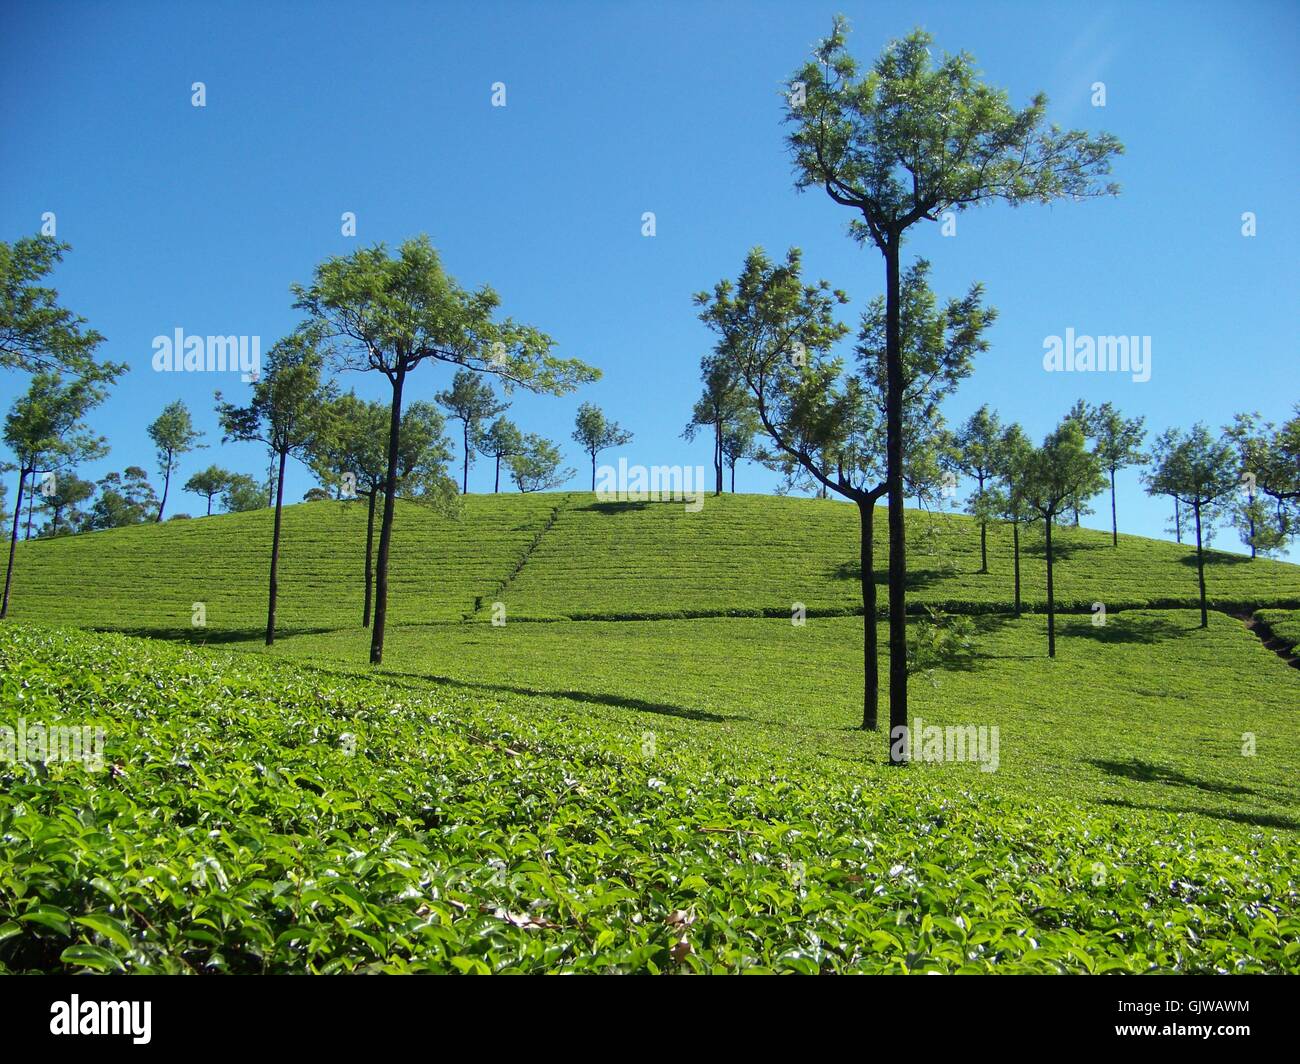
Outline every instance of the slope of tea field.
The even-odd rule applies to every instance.
[[[891,769],[878,762],[772,765],[764,752],[680,741],[648,749],[637,725],[564,713],[537,697],[349,676],[228,651],[11,624],[0,625],[0,700],[5,716],[104,729],[104,768],[72,763],[0,763],[0,972],[195,972],[1284,972],[1300,968],[1300,858],[1290,839],[1261,833],[1244,840],[1217,825],[1134,808],[1083,807],[1052,797],[970,793],[965,776]]]

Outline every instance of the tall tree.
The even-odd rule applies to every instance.
[[[575,475],[575,470],[570,467],[561,468],[562,456],[558,446],[539,435],[530,433],[525,436],[523,449],[519,453],[508,457],[507,464],[511,478],[521,493],[550,490],[560,487]]]
[[[61,305],[57,291],[42,283],[71,247],[48,236],[21,238],[12,244],[0,241],[0,368],[15,368],[32,373],[56,371],[110,382],[126,369],[125,364],[95,363],[95,350],[104,340],[103,336],[87,326],[86,320]]]
[[[4,441],[14,455],[19,475],[3,596],[0,600],[0,619],[7,617],[25,483],[45,461],[58,465],[101,457],[107,450],[102,438],[90,434],[83,421],[85,414],[105,398],[107,385],[90,375],[65,383],[58,372],[42,371],[32,376],[27,393],[16,400],[4,423]]]
[[[1152,458],[1152,469],[1147,478],[1148,494],[1171,496],[1192,509],[1195,524],[1198,585],[1202,628],[1208,627],[1208,610],[1204,569],[1203,527],[1210,508],[1238,486],[1237,457],[1229,438],[1213,436],[1203,423],[1197,422],[1187,434],[1177,429],[1167,430],[1157,438]]]
[[[525,445],[524,437],[518,427],[504,417],[499,417],[489,428],[480,432],[475,442],[477,448],[481,454],[494,459],[494,492],[500,492],[500,473],[502,460],[523,453]]]
[[[374,521],[377,501],[386,488],[388,409],[383,403],[362,400],[350,392],[338,398],[327,410],[323,427],[313,447],[311,466],[323,483],[337,487],[349,476],[356,496],[367,499],[367,524],[363,584],[364,592],[363,627],[370,627],[373,598]],[[450,441],[445,435],[445,421],[441,412],[431,403],[416,400],[405,410],[399,439],[398,476],[399,495],[437,501],[441,509],[450,509],[456,486],[446,473],[451,458]]]
[[[1103,468],[1108,474],[1110,491],[1112,520],[1112,544],[1117,547],[1118,540],[1115,479],[1118,470],[1143,463],[1148,459],[1142,450],[1146,434],[1144,417],[1125,418],[1110,402],[1088,410],[1088,434],[1095,442],[1095,449]]]
[[[718,336],[716,356],[729,364],[752,398],[754,411],[775,452],[770,462],[790,475],[798,473],[857,504],[860,518],[860,572],[864,619],[864,730],[877,728],[878,682],[876,631],[876,594],[872,550],[875,503],[884,495],[883,354],[886,308],[878,299],[865,310],[856,348],[859,371],[851,374],[829,352],[849,330],[835,320],[834,309],[848,300],[825,281],[805,286],[801,278],[801,254],[792,248],[783,262],[773,263],[760,248],[749,253],[738,281],[724,280],[696,298],[701,318]],[[926,420],[937,413],[937,401],[969,373],[972,355],[985,346],[980,334],[992,314],[980,307],[978,286],[966,298],[938,307],[927,283],[928,264],[921,260],[908,271],[904,376],[909,452],[922,453]]]
[[[289,456],[306,460],[319,425],[322,411],[333,398],[333,387],[322,383],[323,360],[317,333],[312,327],[303,327],[275,343],[267,353],[263,370],[253,384],[250,404],[240,407],[222,400],[217,392],[218,414],[224,441],[256,441],[266,444],[276,463],[276,486],[268,592],[268,604],[265,643],[269,646],[274,643],[278,592],[278,565],[281,537],[284,476]]]
[[[565,394],[600,374],[578,360],[557,358],[551,353],[554,342],[539,330],[507,319],[494,321],[500,299],[490,287],[467,291],[446,273],[427,236],[405,241],[394,258],[382,244],[320,263],[310,286],[294,285],[298,306],[322,324],[336,344],[336,355],[342,368],[376,371],[384,374],[392,389],[388,438],[385,498],[377,556],[375,605],[370,654],[371,664],[382,663],[387,606],[388,568],[397,480],[403,393],[407,377],[425,361],[439,361],[500,376],[507,391],[516,385],[535,392]]]
[[[450,417],[462,422],[463,468],[462,495],[468,493],[468,467],[472,460],[471,440],[475,438],[484,422],[504,412],[510,404],[497,399],[490,386],[479,374],[467,368],[455,372],[451,388],[435,395],[436,401],[446,409]]]
[[[49,515],[45,535],[56,536],[76,528],[86,519],[79,506],[94,496],[96,486],[94,482],[82,479],[70,473],[55,475],[50,493],[41,495],[41,507]]]
[[[125,468],[122,473],[110,472],[97,482],[99,494],[86,517],[82,531],[95,531],[141,524],[151,521],[157,509],[158,498],[148,479],[148,472],[141,467],[132,465]]]
[[[987,522],[989,503],[986,493],[986,486],[996,475],[999,459],[999,451],[1004,429],[998,416],[985,403],[955,433],[951,462],[955,469],[976,481],[976,491],[970,500],[969,512],[978,518],[980,524],[981,574],[988,573],[987,542]]]
[[[1011,424],[1004,429],[997,450],[994,485],[987,493],[990,513],[1011,524],[1013,543],[1013,613],[1018,619],[1022,614],[1020,529],[1034,519],[1034,515],[1024,501],[1024,481],[1027,463],[1033,451],[1032,443],[1019,424]]]
[[[194,428],[190,412],[182,400],[176,400],[165,407],[159,417],[147,427],[147,433],[156,447],[159,472],[164,478],[163,490],[157,513],[156,521],[161,522],[168,495],[171,473],[178,457],[205,445],[198,443],[203,434]]]
[[[720,359],[716,351],[707,353],[701,360],[701,375],[704,390],[692,409],[692,415],[682,434],[686,440],[693,441],[702,429],[711,427],[713,438],[713,463],[715,475],[715,495],[720,496],[723,491],[724,461],[724,438],[729,424],[744,408],[746,400],[743,385],[738,380],[733,366],[726,359]]]
[[[194,473],[183,486],[185,491],[206,497],[206,515],[211,516],[213,498],[227,489],[232,473],[213,464],[204,470]]]
[[[735,495],[735,482],[736,466],[740,460],[758,457],[755,438],[762,428],[751,402],[742,403],[735,415],[728,420],[721,438],[721,453],[730,474],[730,492]]]
[[[1026,507],[1044,522],[1047,584],[1048,655],[1055,657],[1054,561],[1052,535],[1055,519],[1070,509],[1078,509],[1084,501],[1102,489],[1104,482],[1099,461],[1095,453],[1088,449],[1082,427],[1076,419],[1067,417],[1055,431],[1046,438],[1043,445],[1026,454],[1021,475],[1021,494]]]
[[[585,401],[579,408],[576,416],[575,427],[572,437],[591,458],[592,492],[596,490],[596,465],[598,452],[606,449],[625,445],[633,439],[633,433],[624,430],[615,422],[607,419],[601,409]]]
[[[862,71],[846,47],[847,21],[837,16],[830,35],[816,47],[812,59],[794,75],[787,101],[787,120],[793,127],[787,141],[795,163],[797,189],[822,188],[833,201],[858,213],[849,232],[860,243],[870,242],[880,251],[885,265],[887,488],[889,502],[890,729],[907,720],[906,536],[903,507],[904,415],[900,288],[902,246],[908,230],[922,220],[935,221],[988,201],[1016,204],[1117,193],[1117,186],[1101,183],[1121,145],[1114,137],[1045,127],[1046,97],[1038,94],[1025,109],[1013,109],[1005,92],[981,83],[969,54],[945,55],[937,66],[931,58],[929,34],[919,30],[887,46],[870,71]]]

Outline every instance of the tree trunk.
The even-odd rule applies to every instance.
[[[497,454],[495,461],[495,470],[494,493],[499,493],[501,456]]]
[[[156,523],[161,523],[164,509],[168,495],[172,462],[170,453],[169,453],[165,470],[164,489],[161,498],[156,519]]]
[[[32,524],[34,516],[34,511],[36,502],[35,469],[32,469],[33,489],[28,498],[28,505],[24,539],[29,541],[31,537]]]
[[[1055,658],[1055,635],[1054,624],[1055,620],[1053,570],[1052,537],[1053,518],[1049,515],[1045,521],[1046,534],[1047,598],[1048,636],[1049,658]]]
[[[878,730],[878,711],[879,689],[876,604],[877,596],[874,578],[873,547],[874,500],[870,499],[859,503],[860,519],[860,568],[864,623],[864,694],[862,730]]]
[[[369,493],[368,515],[364,577],[365,601],[363,612],[363,627],[369,627],[371,620],[371,611],[373,591],[373,569],[372,562],[374,522],[377,488],[372,487]]]
[[[464,427],[463,436],[464,457],[463,466],[463,480],[462,495],[467,494],[469,449],[468,438],[469,421],[467,417],[463,423]],[[389,487],[390,491],[392,487],[390,483]],[[395,440],[392,445],[396,445]]]
[[[730,465],[730,492],[735,495],[735,478],[736,462],[733,460]]]
[[[270,568],[268,610],[265,644],[270,647],[274,642],[278,585],[278,561],[281,527],[283,482],[288,450],[279,453],[273,526],[273,539]]]
[[[397,477],[398,448],[400,439],[401,405],[405,371],[399,368],[392,382],[393,394],[390,418],[385,498],[378,549],[375,591],[375,602],[370,657],[371,664],[382,664],[386,616],[388,583],[387,575]]]
[[[1201,620],[1200,628],[1208,628],[1208,615],[1204,569],[1202,539],[1201,510],[1201,504],[1199,500],[1193,503],[1196,532],[1197,562]]]
[[[206,516],[211,516],[212,495],[207,495],[207,511]]]
[[[2,600],[0,600],[0,620],[7,616],[18,533],[21,518],[24,482],[28,471],[20,468],[20,477],[17,492],[15,509],[7,567]]]
[[[594,450],[591,454],[592,482],[592,487],[591,489],[594,494],[596,486],[596,453]]]
[[[988,574],[987,547],[987,525],[985,520],[981,519],[980,528],[981,566],[979,572],[982,574]],[[980,476],[977,481],[979,494],[982,502],[984,490],[984,477]]]
[[[1013,520],[1013,540],[1014,594],[1014,613],[1018,619],[1021,615],[1021,589],[1020,556],[1018,520]]]
[[[905,735],[908,722],[907,692],[906,543],[904,508],[902,409],[903,405],[903,382],[900,341],[899,271],[899,242],[897,236],[891,236],[886,246],[886,265],[887,473],[889,540],[889,590],[890,751],[891,761],[903,762],[907,761],[906,744],[891,741],[898,735]]]
[[[720,417],[715,423],[714,465],[715,469],[715,495],[720,496],[723,492],[723,484],[722,441],[722,421]]]
[[[1115,490],[1115,469],[1111,466],[1110,473],[1111,503],[1112,517],[1112,539],[1113,547],[1117,547],[1118,543],[1117,534],[1117,524]]]

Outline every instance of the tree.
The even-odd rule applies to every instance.
[[[1019,618],[1022,612],[1020,549],[1020,526],[1033,520],[1034,515],[1025,503],[1024,486],[1027,464],[1033,451],[1033,445],[1019,424],[1011,424],[1004,429],[998,445],[995,468],[996,486],[989,493],[990,512],[1011,523],[1013,535],[1013,603],[1014,615]]]
[[[525,436],[523,451],[506,459],[511,478],[521,492],[552,490],[561,486],[575,475],[575,470],[569,467],[560,468],[562,457],[560,450],[554,443],[539,435],[530,433]]]
[[[723,493],[724,441],[728,426],[742,411],[746,401],[744,389],[738,380],[733,367],[724,359],[720,359],[714,351],[701,358],[701,375],[704,385],[703,393],[694,405],[691,418],[683,432],[683,438],[692,442],[700,430],[706,427],[712,427],[714,436],[713,461],[715,473],[715,496]]]
[[[1055,519],[1068,509],[1075,509],[1105,485],[1097,455],[1087,448],[1083,430],[1077,420],[1067,416],[1054,432],[1046,438],[1043,445],[1025,454],[1021,477],[1021,494],[1025,507],[1044,521],[1047,582],[1048,656],[1055,657],[1054,564],[1052,534]]]
[[[736,465],[740,460],[757,458],[758,452],[755,442],[755,437],[761,429],[760,422],[750,403],[740,404],[737,413],[727,420],[721,439],[721,453],[730,473],[730,492],[735,495],[735,477]]]
[[[962,426],[955,435],[951,463],[956,470],[974,479],[978,488],[969,503],[969,512],[978,518],[980,523],[981,574],[988,573],[987,546],[987,522],[990,508],[985,485],[995,477],[999,461],[999,449],[1004,431],[1000,418],[983,404]]]
[[[290,456],[305,460],[320,422],[321,410],[333,399],[332,386],[323,385],[321,379],[323,359],[318,346],[319,337],[313,328],[306,326],[275,343],[267,353],[263,371],[253,385],[251,402],[243,408],[223,401],[217,392],[218,414],[223,431],[223,441],[258,441],[267,445],[277,464],[265,644],[273,645],[275,632],[284,477],[287,461]]]
[[[211,516],[213,498],[226,490],[233,475],[230,471],[221,468],[213,464],[206,469],[193,474],[184,485],[184,491],[206,497],[206,515]]]
[[[1253,555],[1261,549],[1266,553],[1280,549],[1288,538],[1300,531],[1300,405],[1294,416],[1280,427],[1262,419],[1258,413],[1238,414],[1225,432],[1239,458],[1238,470],[1244,496],[1235,518]]]
[[[1237,487],[1237,457],[1230,438],[1213,436],[1203,423],[1197,422],[1186,435],[1178,429],[1167,430],[1158,437],[1152,457],[1153,468],[1147,478],[1147,493],[1171,496],[1192,509],[1195,522],[1198,582],[1202,628],[1208,628],[1208,611],[1204,571],[1203,520],[1208,509]]]
[[[468,292],[446,273],[436,252],[425,235],[405,242],[393,258],[382,244],[319,264],[310,287],[294,285],[298,306],[323,325],[336,344],[336,357],[343,368],[383,372],[392,389],[388,438],[385,499],[376,564],[376,597],[370,653],[371,664],[382,663],[387,604],[388,567],[397,481],[403,393],[407,377],[425,361],[439,361],[500,376],[508,392],[515,384],[531,391],[562,395],[600,374],[577,360],[554,357],[552,339],[531,326],[494,318],[501,300],[490,287]]]
[[[1087,434],[1095,441],[1095,449],[1102,466],[1109,478],[1112,518],[1112,545],[1118,547],[1115,480],[1117,470],[1145,462],[1148,458],[1141,449],[1146,435],[1143,417],[1127,419],[1107,401],[1098,407],[1089,409]]]
[[[633,433],[624,430],[615,422],[608,420],[600,409],[593,404],[584,402],[578,409],[573,438],[591,458],[592,492],[596,487],[596,467],[597,455],[601,450],[625,445],[633,439]]]
[[[1022,111],[1012,108],[1005,93],[982,84],[967,53],[947,56],[935,67],[929,49],[931,37],[920,29],[888,46],[869,72],[862,73],[846,46],[847,22],[839,16],[809,62],[796,73],[787,98],[787,121],[794,127],[787,141],[796,166],[796,189],[822,188],[834,202],[858,212],[849,232],[859,243],[871,242],[881,253],[885,264],[887,488],[889,500],[890,723],[907,720],[906,542],[904,516],[904,413],[900,289],[902,246],[908,229],[924,220],[936,222],[983,203],[999,201],[1013,205],[1117,193],[1117,186],[1099,183],[1122,147],[1113,136],[1043,127],[1047,99],[1039,94]]]
[[[41,283],[71,247],[48,236],[21,238],[12,244],[0,241],[0,368],[15,368],[32,373],[60,371],[109,383],[127,369],[125,365],[109,363],[97,364],[94,360],[95,349],[105,340],[102,335],[86,326],[86,320],[60,305],[57,291]]]
[[[168,494],[173,465],[178,457],[204,445],[197,442],[204,434],[194,429],[190,412],[182,401],[176,400],[166,406],[158,418],[148,426],[147,431],[156,448],[160,474],[165,478],[156,521],[161,522]]]
[[[455,373],[451,388],[436,395],[435,400],[447,410],[451,419],[462,421],[463,470],[462,494],[468,494],[468,467],[472,460],[471,438],[476,437],[483,422],[504,412],[510,404],[497,400],[490,385],[472,370],[462,369]]]
[[[43,461],[54,467],[99,457],[108,452],[103,439],[90,435],[83,421],[85,414],[105,398],[107,388],[94,374],[65,383],[58,372],[42,371],[32,376],[27,393],[16,400],[5,420],[4,440],[17,460],[18,482],[3,597],[0,601],[0,619],[7,617],[25,483],[28,477],[34,476]]]
[[[41,495],[41,507],[49,516],[45,534],[52,537],[77,528],[87,517],[78,507],[94,495],[96,484],[68,473],[53,476],[49,493]]]
[[[129,466],[121,473],[111,472],[97,482],[99,493],[84,523],[83,530],[96,531],[145,523],[153,518],[158,502],[157,496],[149,482],[147,472],[139,466]]]
[[[480,432],[476,439],[475,444],[480,453],[487,457],[493,458],[495,463],[494,480],[494,492],[500,492],[500,479],[501,461],[523,453],[525,443],[523,435],[515,425],[504,417],[500,417],[486,430]]]
[[[788,475],[801,475],[857,504],[860,518],[860,574],[864,620],[864,730],[877,728],[878,681],[876,631],[876,594],[872,551],[875,503],[885,494],[883,356],[886,309],[882,300],[874,300],[864,313],[856,347],[858,371],[851,374],[829,351],[849,330],[835,319],[834,310],[848,299],[824,281],[806,286],[801,279],[801,253],[791,248],[783,262],[773,263],[760,248],[749,253],[738,281],[724,280],[696,297],[701,319],[718,335],[716,358],[730,367],[751,397],[754,412],[775,450],[767,462]],[[904,382],[907,451],[928,471],[926,423],[934,419],[939,400],[969,373],[972,355],[985,346],[980,333],[993,314],[980,307],[978,285],[967,298],[939,307],[927,285],[928,264],[921,260],[907,272]],[[891,730],[896,725],[891,702]]]
[[[221,493],[222,507],[229,513],[250,512],[267,507],[267,487],[250,475],[234,473],[229,478]]]
[[[363,583],[364,589],[363,627],[370,626],[373,594],[374,522],[377,501],[386,487],[388,411],[384,403],[365,401],[350,392],[330,405],[313,449],[312,468],[324,484],[341,485],[348,476],[353,495],[367,498],[367,526]],[[442,509],[449,509],[455,485],[446,472],[451,455],[443,414],[429,402],[416,401],[405,411],[399,441],[398,474],[399,493],[437,501]]]

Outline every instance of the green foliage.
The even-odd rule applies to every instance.
[[[158,500],[145,470],[137,466],[128,466],[121,474],[113,471],[98,481],[99,494],[86,517],[85,530],[94,531],[122,528],[154,520],[157,511]]]
[[[562,455],[558,447],[551,441],[537,434],[529,433],[524,438],[522,450],[506,459],[511,478],[520,492],[531,492],[548,491],[561,486],[574,476],[575,470],[570,467],[561,468]]]
[[[0,765],[0,967],[7,971],[307,973],[312,972],[1279,972],[1296,970],[1298,862],[1289,840],[1256,834],[1247,861],[1235,836],[1213,823],[1107,806],[1082,809],[1047,796],[1029,801],[946,782],[941,774],[871,765],[774,767],[727,744],[701,750],[667,720],[652,747],[634,727],[552,712],[544,699],[418,687],[124,639],[8,626],[0,630],[0,703],[52,722],[104,727],[107,771],[67,763]]]
[[[94,353],[105,337],[87,326],[87,320],[60,305],[58,292],[42,283],[71,246],[44,235],[19,239],[11,244],[0,240],[0,368],[15,368],[32,373],[63,372],[108,383],[126,370],[125,364],[95,363]]]
[[[228,489],[233,473],[214,464],[192,475],[184,485],[184,490],[205,497],[208,516],[211,515],[212,499]]]

